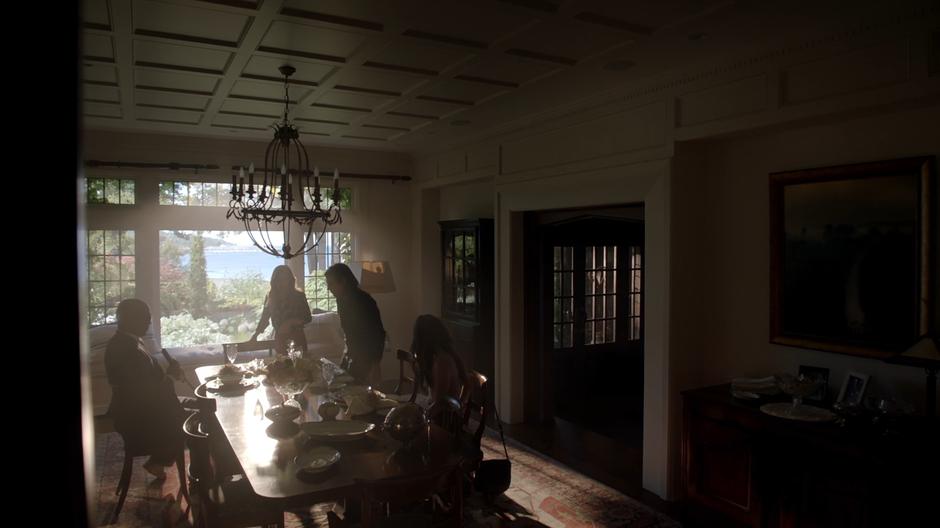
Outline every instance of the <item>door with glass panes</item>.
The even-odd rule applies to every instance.
[[[543,353],[550,354],[551,382],[549,395],[554,415],[590,427],[594,424],[605,426],[612,414],[620,417],[641,413],[643,358],[643,222],[589,218],[544,228],[542,245],[544,288],[543,320],[547,335],[543,338]]]

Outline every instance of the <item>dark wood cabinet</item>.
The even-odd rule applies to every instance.
[[[470,219],[440,222],[442,255],[442,319],[454,339],[456,351],[468,368],[478,371],[492,381],[495,372],[494,357],[494,278],[494,244],[492,219]],[[490,382],[488,396],[492,402],[494,382]]]
[[[682,474],[685,493],[686,519],[691,526],[828,527],[922,526],[940,524],[933,502],[940,496],[940,436],[936,423],[911,420],[885,434],[885,428],[863,421],[847,427],[832,423],[795,422],[766,415],[758,409],[763,402],[740,401],[731,397],[728,384],[683,392]],[[919,524],[932,518],[937,524]]]

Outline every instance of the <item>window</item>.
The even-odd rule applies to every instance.
[[[352,203],[352,190],[348,188],[339,188],[339,205],[342,210],[350,210]],[[325,209],[333,204],[333,187],[325,188],[321,187],[321,208]],[[305,188],[304,201],[305,206],[309,208],[313,208],[313,201],[311,197],[313,190],[312,188]]]
[[[454,315],[469,317],[476,316],[477,304],[477,253],[478,239],[476,229],[450,228],[444,232],[444,269],[445,283],[444,300],[446,310]]]
[[[328,290],[324,273],[332,265],[338,263],[348,263],[352,257],[352,238],[350,233],[340,232],[325,232],[318,246],[306,255],[305,292],[311,309],[316,310],[335,311],[336,307],[335,299]]]
[[[584,345],[611,343],[616,341],[615,327],[616,319],[616,285],[617,263],[616,258],[617,248],[613,246],[586,246],[585,251],[585,265],[584,270],[585,328]]]
[[[127,205],[131,205],[135,204],[135,181],[130,179],[87,178],[86,183],[87,204]]]
[[[573,246],[555,246],[553,250],[553,338],[554,348],[569,348],[573,346],[574,314],[574,269]]]
[[[641,339],[642,295],[642,256],[640,247],[636,246],[629,247],[630,271],[628,297],[630,310],[627,327],[628,339],[632,341]]]
[[[204,182],[172,181],[160,181],[159,186],[159,205],[227,207],[231,198],[231,185],[226,183]]]
[[[88,275],[89,323],[93,326],[116,323],[116,307],[121,300],[135,296],[135,244],[134,231],[110,230],[91,230],[87,232],[88,254]]]
[[[243,341],[250,337],[258,323],[274,267],[284,263],[283,259],[269,255],[256,248],[245,231],[160,231],[160,274],[161,342],[165,347],[175,347]],[[275,243],[282,244],[283,236],[278,233],[271,233]],[[269,326],[267,336],[274,330]]]

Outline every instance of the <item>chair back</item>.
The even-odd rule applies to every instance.
[[[415,356],[410,352],[399,348],[396,353],[399,364],[399,380],[394,392],[400,395],[402,387],[406,382],[412,384],[412,393],[409,402],[415,402],[418,390],[417,376],[417,364]],[[411,376],[407,375],[405,367],[406,364],[410,367]]]
[[[487,377],[472,369],[468,375],[468,379],[464,386],[460,399],[464,402],[464,413],[462,423],[464,427],[468,426],[471,415],[475,413],[479,415],[479,423],[473,434],[473,443],[476,448],[480,448],[481,441],[489,413],[489,408],[490,402],[487,401],[487,386],[488,382]]]
[[[388,509],[422,501],[445,489],[451,490],[451,500],[459,512],[462,498],[462,484],[459,466],[446,466],[420,474],[374,480],[356,480],[362,499],[362,528],[370,528],[376,526],[386,516]],[[376,506],[386,506],[377,513]]]

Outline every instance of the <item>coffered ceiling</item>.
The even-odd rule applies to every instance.
[[[846,20],[846,8],[858,3],[837,1],[820,8],[816,2],[738,2],[731,0],[478,0],[86,0],[83,7],[84,127],[265,139],[271,138],[270,128],[283,112],[283,82],[277,67],[288,63],[297,69],[290,86],[291,116],[300,128],[304,143],[416,151],[513,122],[591,94],[742,50],[741,46],[771,46],[794,37],[793,32],[825,31]]]

